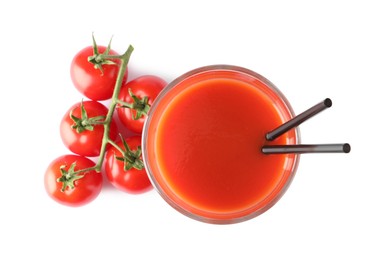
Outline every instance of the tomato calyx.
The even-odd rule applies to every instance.
[[[76,170],[75,172],[76,162],[73,162],[70,166],[68,170],[64,169],[66,168],[66,165],[62,165],[60,168],[60,169],[62,176],[56,180],[58,181],[56,182],[62,182],[62,186],[61,191],[64,192],[68,186],[70,189],[74,189],[75,187],[74,181],[75,183],[75,181],[84,177],[84,174],[79,174],[78,170],[77,172]]]
[[[85,130],[92,131],[94,130],[94,125],[101,124],[105,123],[104,122],[105,116],[98,116],[90,118],[88,116],[82,101],[81,102],[81,107],[80,105],[81,113],[81,118],[79,118],[73,115],[74,108],[70,113],[69,116],[74,122],[74,123],[71,127],[76,130],[77,133],[81,133],[85,131]]]
[[[141,150],[141,146],[138,146],[136,150],[131,150],[127,143],[121,135],[120,136],[125,150],[121,149],[120,150],[122,154],[122,157],[114,155],[116,159],[122,161],[124,164],[124,170],[127,171],[133,168],[138,169],[136,170],[141,170],[144,168],[144,164],[141,158],[142,151]]]
[[[108,56],[109,54],[112,38],[111,39],[106,49],[103,53],[99,53],[98,51],[98,47],[95,40],[94,36],[92,33],[93,45],[93,55],[88,57],[88,62],[92,63],[93,64],[95,69],[99,69],[102,75],[104,74],[103,68],[102,65],[116,65],[116,63],[114,61],[106,59],[105,56]]]
[[[145,117],[148,113],[150,109],[150,105],[148,104],[149,98],[148,96],[145,96],[142,98],[141,99],[138,97],[129,89],[129,93],[133,101],[132,103],[126,104],[122,106],[128,108],[135,110],[135,116],[132,112],[132,118],[133,120],[137,120],[141,118],[144,114]]]

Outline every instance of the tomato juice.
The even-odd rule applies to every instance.
[[[295,116],[288,102],[282,94],[273,84],[257,73],[240,67],[225,65],[215,65],[196,69],[181,76],[168,85],[154,102],[145,125],[142,144],[146,169],[153,184],[164,199],[181,213],[198,220],[211,223],[234,223],[249,219],[262,213],[274,205],[287,189],[296,171],[299,158],[298,154],[266,155],[261,152],[261,147],[266,144],[295,144],[299,142],[299,133],[297,128],[288,132],[271,142],[265,139],[265,134]]]

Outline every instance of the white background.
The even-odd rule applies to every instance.
[[[2,1],[0,5],[0,72],[1,122],[0,251],[0,259],[354,259],[388,259],[389,224],[388,153],[388,120],[387,91],[389,83],[389,9],[384,1],[227,1],[170,1],[113,1],[58,1]],[[59,122],[65,111],[82,97],[72,85],[69,74],[69,65],[74,54],[91,43],[92,31],[99,44],[107,44],[113,34],[112,48],[122,53],[131,43],[135,48],[130,64],[130,78],[143,74],[156,74],[169,81],[187,71],[200,66],[220,63],[233,64],[249,68],[267,77],[285,94],[297,114],[327,97],[332,98],[334,106],[300,126],[303,143],[349,142],[352,146],[351,154],[303,155],[294,181],[284,197],[266,213],[250,221],[233,225],[211,225],[198,222],[181,215],[167,205],[154,190],[138,196],[124,194],[107,185],[95,201],[82,208],[68,208],[55,203],[45,194],[43,176],[47,166],[57,156],[68,153],[59,137]]]

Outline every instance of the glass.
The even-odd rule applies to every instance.
[[[195,69],[184,74],[171,82],[154,101],[145,124],[142,139],[142,152],[146,170],[153,185],[165,201],[178,211],[187,216],[200,221],[217,224],[229,224],[248,220],[265,212],[279,200],[288,188],[296,172],[299,160],[299,154],[265,155],[260,152],[263,144],[300,144],[300,130],[296,127],[274,141],[266,141],[265,135],[269,131],[294,117],[294,113],[287,99],[270,81],[257,73],[241,67],[228,65],[213,65]],[[230,147],[235,151],[229,151]]]

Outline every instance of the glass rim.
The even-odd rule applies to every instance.
[[[275,205],[288,189],[296,173],[299,163],[300,155],[296,153],[288,178],[276,195],[265,206],[246,215],[234,218],[211,218],[196,214],[179,205],[171,198],[168,195],[160,185],[154,176],[149,164],[149,155],[147,147],[147,141],[149,133],[149,125],[158,106],[161,101],[174,87],[184,80],[202,73],[212,71],[231,71],[246,74],[259,80],[272,90],[284,104],[290,114],[291,118],[295,116],[294,111],[288,100],[284,95],[273,83],[263,76],[253,71],[246,68],[234,65],[220,64],[199,67],[189,71],[176,78],[172,81],[162,90],[153,103],[144,124],[142,138],[142,154],[146,172],[152,184],[161,197],[171,206],[176,210],[186,216],[202,222],[214,224],[232,224],[242,222],[253,218],[262,214]],[[295,134],[295,143],[299,144],[301,139],[300,136],[300,131],[298,127],[294,128]]]

